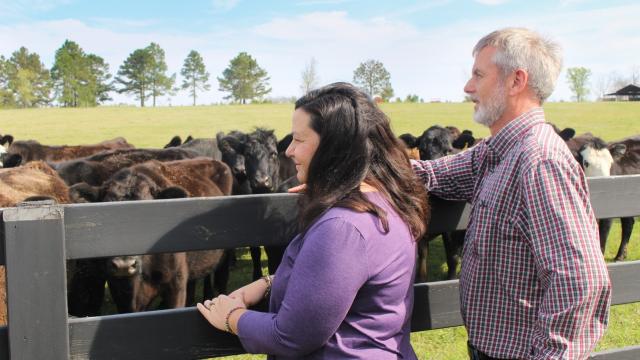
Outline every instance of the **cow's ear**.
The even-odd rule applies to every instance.
[[[4,168],[19,167],[22,163],[22,156],[19,154],[10,154],[2,163]]]
[[[100,202],[102,198],[102,191],[101,187],[96,186],[92,186],[84,182],[83,182],[72,185],[69,189],[69,194],[70,198],[73,203],[91,203]]]
[[[173,137],[168,144],[163,147],[165,148],[176,147],[181,145],[182,144],[182,140],[181,137],[176,135],[176,136]]]
[[[618,144],[614,144],[608,148],[614,160],[617,160],[621,158],[626,152],[627,148],[625,144],[619,143]]]
[[[191,141],[194,139],[191,135],[188,135],[186,139],[184,140],[183,144]]]
[[[572,128],[566,128],[561,131],[557,134],[565,141],[567,141],[569,140],[575,136],[575,130]]]
[[[5,135],[0,138],[0,145],[11,145],[14,139],[12,135]]]
[[[155,199],[165,199],[184,198],[188,197],[188,194],[184,188],[177,186],[172,186],[161,190],[155,195]]]

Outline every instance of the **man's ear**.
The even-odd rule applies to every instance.
[[[528,81],[528,74],[526,70],[522,69],[516,69],[516,71],[509,76],[510,81],[508,91],[510,95],[515,95],[521,93],[527,89]]]

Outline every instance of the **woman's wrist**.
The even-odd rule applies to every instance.
[[[238,325],[240,317],[248,310],[246,308],[236,307],[238,308],[231,309],[227,316],[227,319],[225,325],[228,328],[224,330],[236,335],[238,334]]]

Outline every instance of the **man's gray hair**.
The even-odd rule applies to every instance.
[[[505,28],[491,33],[482,38],[475,46],[472,53],[474,57],[485,47],[491,46],[497,49],[492,60],[505,76],[518,69],[526,70],[528,74],[528,86],[542,103],[550,96],[553,91],[562,66],[561,47],[555,42],[542,36],[535,32],[524,28]]]

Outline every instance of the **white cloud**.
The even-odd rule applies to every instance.
[[[240,0],[213,0],[212,3],[214,10],[228,11],[229,10],[233,9],[238,4]]]
[[[508,2],[510,0],[473,0],[476,2],[485,5],[494,6],[503,4]]]
[[[315,12],[289,17],[279,17],[247,29],[219,29],[195,34],[171,33],[150,30],[142,31],[133,24],[129,27],[105,28],[101,24],[91,25],[75,19],[34,22],[0,26],[0,54],[8,56],[22,45],[38,53],[49,68],[52,64],[55,51],[67,39],[75,41],[86,51],[103,57],[109,63],[113,75],[131,52],[155,41],[165,50],[169,71],[178,74],[188,53],[192,48],[200,52],[211,75],[212,90],[198,97],[202,103],[220,102],[224,94],[218,92],[216,77],[220,75],[231,59],[241,51],[249,52],[270,75],[273,96],[299,95],[300,73],[311,57],[317,58],[319,76],[323,82],[352,81],[353,71],[360,62],[370,59],[382,61],[391,74],[391,81],[397,96],[403,97],[412,92],[427,100],[434,99],[460,101],[472,62],[471,50],[478,39],[495,29],[514,25],[528,27],[550,35],[564,47],[564,67],[582,66],[592,69],[595,77],[615,71],[625,75],[633,64],[640,64],[640,40],[637,23],[639,4],[605,9],[582,11],[560,11],[537,16],[526,14],[514,17],[501,17],[456,21],[436,28],[420,29],[408,23],[386,17],[357,19],[345,12]],[[562,73],[552,99],[570,99],[571,94]],[[173,105],[192,103],[187,93],[181,92],[170,100]],[[116,102],[136,103],[132,96],[114,95]],[[168,104],[168,98],[161,98],[159,104]]]

